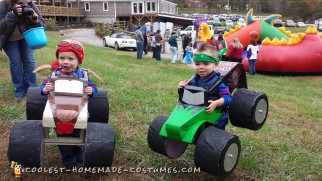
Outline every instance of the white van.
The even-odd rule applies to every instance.
[[[186,28],[186,29],[179,32],[180,33],[179,36],[183,38],[183,37],[189,33],[191,33],[192,40],[194,41],[196,37],[196,31],[194,25],[191,25]],[[214,35],[214,30],[212,25],[208,25],[209,28],[211,32],[211,35]]]

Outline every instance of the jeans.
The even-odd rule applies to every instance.
[[[142,42],[138,42],[136,43],[137,45],[137,59],[142,59],[143,49],[144,43]]]
[[[156,60],[160,61],[161,59],[161,53],[162,45],[158,46],[156,46]]]
[[[225,111],[221,117],[214,123],[214,126],[220,129],[225,130],[225,128],[228,123],[228,111]]]
[[[185,51],[186,46],[184,47],[183,48],[183,59],[186,55],[186,49]]]
[[[37,86],[36,74],[32,72],[36,67],[34,58],[33,53],[34,55],[34,51],[29,47],[24,39],[20,39],[22,40],[14,41],[8,41],[5,47],[4,46],[4,50],[7,55],[9,59],[9,64],[12,81],[14,85],[15,89],[14,96],[17,97],[22,97],[26,94],[29,87],[33,86]]]
[[[156,47],[151,47],[153,51],[152,59],[153,58],[154,59],[156,59]]]
[[[175,63],[177,58],[177,48],[175,47],[170,46],[171,56],[171,63]]]
[[[248,60],[249,64],[249,74],[251,75],[255,75],[255,67],[256,59],[250,59]]]
[[[58,146],[61,154],[62,161],[65,167],[71,167],[76,166],[76,163],[82,161],[83,159],[83,148],[80,146],[64,145],[60,145]],[[79,137],[80,135],[80,130],[75,128],[72,134],[63,134],[61,135],[57,134],[57,137]]]
[[[145,54],[148,54],[147,47],[147,43],[144,43],[144,45],[143,50]]]

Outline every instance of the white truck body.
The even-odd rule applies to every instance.
[[[196,30],[194,26],[195,25],[191,25],[189,26],[184,30],[180,31],[180,35],[178,36],[182,37],[188,34],[189,33],[191,33],[191,36],[193,41],[196,40]],[[208,25],[209,28],[211,32],[211,35],[214,35],[214,30],[212,25]]]

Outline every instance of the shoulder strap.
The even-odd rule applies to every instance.
[[[88,69],[80,68],[79,68],[83,75],[83,78],[87,80],[88,78]]]

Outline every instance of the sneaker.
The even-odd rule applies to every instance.
[[[21,102],[24,97],[23,96],[21,97],[14,97],[14,100],[17,102]]]
[[[68,173],[68,171],[73,169],[73,168],[77,166],[77,163],[71,163],[66,165],[65,164],[65,169]]]

